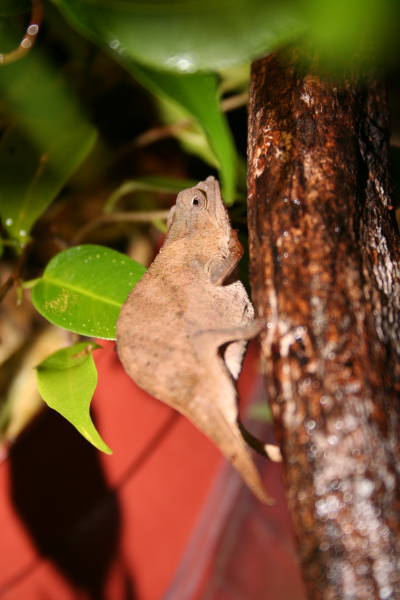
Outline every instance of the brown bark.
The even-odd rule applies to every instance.
[[[273,55],[253,64],[249,120],[249,224],[253,295],[258,312],[269,323],[261,344],[267,387],[284,458],[287,496],[296,532],[303,572],[310,598],[384,600],[400,598],[399,423],[400,277],[398,231],[389,195],[387,143],[388,137],[386,97],[382,86],[374,81],[360,86],[348,81],[338,86],[296,68],[295,53],[284,57]]]

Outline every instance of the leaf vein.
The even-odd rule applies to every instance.
[[[47,276],[49,275],[44,274],[42,281],[50,283],[60,287],[65,288],[77,292],[82,295],[89,297],[107,304],[108,304],[121,308],[123,303],[112,299],[105,296],[101,296],[90,290],[86,288],[82,288],[76,285],[69,283],[63,282],[57,279]]]

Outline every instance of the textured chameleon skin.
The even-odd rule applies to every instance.
[[[138,385],[156,398],[174,408],[187,417],[220,448],[221,452],[230,460],[259,499],[266,503],[270,501],[265,491],[249,450],[238,427],[237,396],[235,382],[240,372],[247,341],[258,334],[263,325],[254,319],[254,311],[243,284],[238,280],[230,282],[229,277],[242,256],[242,249],[236,233],[231,227],[228,215],[222,200],[218,180],[210,177],[194,187],[181,192],[170,212],[169,229],[163,246],[141,281],[136,285],[122,309],[117,328],[117,346],[120,359],[126,371]]]

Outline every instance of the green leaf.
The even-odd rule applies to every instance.
[[[318,54],[327,65],[343,72],[354,70],[355,63],[365,67],[383,60],[388,62],[396,60],[400,3],[396,0],[220,0],[119,0],[53,0],[62,10],[71,23],[85,35],[96,38],[116,52],[153,68],[189,72],[220,70],[261,57],[289,43],[305,41],[306,49]]]
[[[195,0],[188,1],[174,0],[100,0],[53,0],[62,10],[71,23],[85,34],[96,38],[112,49],[150,67],[181,72],[195,72],[201,70],[219,70],[231,65],[245,62],[269,52],[298,35],[302,27],[297,14],[297,2],[286,0]]]
[[[193,118],[184,107],[166,97],[157,94],[155,97],[158,109],[162,122],[168,126],[172,126],[171,133],[179,142],[185,152],[195,155],[215,169],[219,169],[219,163],[215,155],[210,146],[209,140],[200,124],[198,120]],[[175,126],[183,123],[184,126],[174,127]]]
[[[169,99],[185,109],[187,116],[191,115],[195,117],[207,135],[208,141],[220,167],[224,198],[228,204],[234,200],[238,159],[231,133],[224,114],[221,110],[218,97],[218,79],[216,75],[211,73],[203,73],[182,75],[158,71],[127,61],[126,66],[141,83],[156,95]]]
[[[98,44],[113,50],[116,57],[142,84],[159,97],[173,102],[186,111],[186,116],[193,116],[204,131],[221,173],[224,199],[228,204],[233,202],[235,192],[238,159],[232,136],[225,117],[220,108],[217,75],[212,73],[190,73],[191,70],[215,68],[216,54],[207,49],[208,56],[215,58],[207,63],[199,63],[193,69],[178,68],[183,59],[172,62],[168,54],[169,25],[178,31],[182,30],[186,57],[196,44],[196,40],[186,38],[187,22],[191,19],[200,36],[197,47],[209,48],[215,20],[219,15],[223,22],[219,35],[226,30],[226,19],[229,19],[214,1],[207,8],[207,2],[192,2],[182,10],[182,3],[172,0],[162,4],[149,2],[109,3],[56,0],[59,6],[74,25],[85,35]],[[135,51],[136,44],[123,44],[123,50],[117,34],[120,29],[127,33],[127,39],[136,39],[143,34],[140,14],[146,13],[150,10],[145,20],[149,27],[148,36],[144,36],[145,49],[139,53]],[[225,6],[228,15],[238,9],[238,22],[243,23],[243,10],[248,15],[252,8],[241,0],[235,0],[233,9],[230,3]],[[190,147],[194,150],[198,147],[200,156],[207,159],[207,153],[197,139]],[[157,57],[151,60],[152,50],[159,45]],[[252,0],[260,9],[264,3]],[[254,31],[246,39],[254,41]],[[156,23],[157,34],[150,32]],[[237,40],[231,41],[231,46],[237,46]],[[240,62],[244,61],[246,57],[241,55]],[[178,41],[173,35],[171,40]],[[216,46],[220,50],[218,39]],[[186,140],[187,147],[191,140]],[[174,57],[178,56],[174,50]]]
[[[90,151],[96,138],[96,131],[81,112],[78,102],[56,69],[36,49],[22,60],[1,67],[0,88],[6,109],[15,125],[9,128],[0,140],[0,213],[3,223],[10,235],[24,243],[34,223],[49,205]]]
[[[85,126],[69,129],[66,124],[66,129],[61,128],[58,132],[54,131],[54,142],[46,148],[33,145],[29,138],[19,129],[11,128],[5,133],[0,143],[0,214],[4,225],[10,235],[24,244],[33,225],[57,195],[63,186],[92,148],[95,138],[94,130]]]
[[[106,339],[115,339],[117,321],[122,306],[134,286],[142,277],[146,270],[144,266],[134,261],[125,255],[106,247],[88,244],[75,247],[64,251],[55,256],[48,264],[42,276],[32,288],[32,301],[39,313],[52,323],[74,332],[88,336]]]
[[[97,371],[93,356],[93,350],[101,347],[96,343],[80,342],[72,346],[59,350],[50,356],[37,366],[37,373],[39,393],[48,406],[58,412],[65,418],[91,443],[100,450],[108,454],[113,452],[102,438],[94,425],[90,415],[90,404],[97,385]]]

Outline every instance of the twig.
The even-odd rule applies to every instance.
[[[30,21],[24,36],[19,45],[15,50],[4,54],[0,53],[0,65],[5,65],[20,59],[26,54],[28,53],[34,44],[38,34],[43,18],[43,7],[42,0],[32,0],[32,11]]]
[[[142,211],[120,212],[113,213],[111,214],[101,215],[94,220],[86,224],[76,232],[75,236],[72,238],[71,243],[73,245],[79,244],[84,237],[89,233],[103,224],[111,223],[134,222],[141,223],[152,222],[159,219],[166,219],[169,212],[168,210],[155,210],[153,211]]]
[[[28,254],[28,250],[32,244],[32,242],[28,242],[24,247],[15,267],[14,271],[6,280],[0,287],[0,303],[3,301],[7,294],[12,288],[15,283],[19,281],[21,277],[21,273],[27,259]]]
[[[156,127],[152,128],[140,135],[135,138],[130,145],[133,148],[141,148],[161,140],[172,136],[178,133],[192,124],[193,120],[191,119],[187,119],[171,125]]]
[[[248,91],[247,91],[231,96],[222,100],[221,107],[224,112],[228,112],[235,109],[243,106],[247,104],[249,97]]]
[[[174,124],[156,127],[150,129],[137,137],[123,149],[124,153],[130,149],[135,148],[141,148],[166,138],[170,137],[191,126],[195,119],[185,119]],[[248,100],[248,91],[229,97],[221,101],[221,108],[225,113],[245,105]]]
[[[10,275],[5,282],[1,285],[0,290],[0,303],[1,303],[9,291],[13,286],[15,281],[15,279],[14,275]]]

